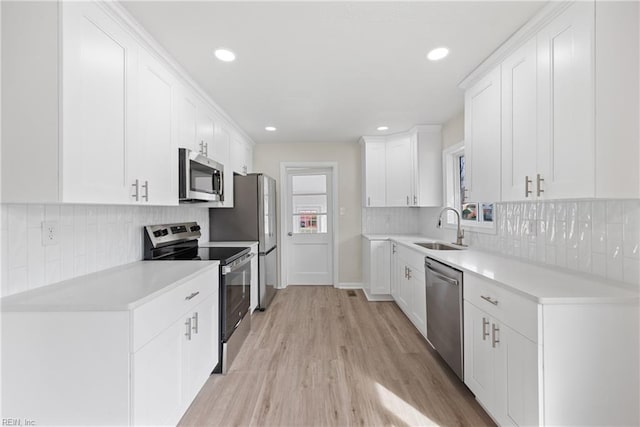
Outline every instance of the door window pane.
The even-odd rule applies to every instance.
[[[327,213],[327,195],[292,195],[293,209],[293,213],[310,212]]]
[[[322,194],[327,192],[326,175],[293,175],[292,178],[292,194]]]
[[[327,215],[309,211],[311,212],[303,212],[293,215],[293,232],[297,234],[310,234],[327,233]]]

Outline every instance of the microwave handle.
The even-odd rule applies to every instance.
[[[220,187],[219,191],[220,197],[220,201],[223,202],[224,200],[224,175],[223,171],[220,171]]]

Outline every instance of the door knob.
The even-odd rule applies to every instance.
[[[292,232],[288,232],[287,234],[288,236],[292,236],[294,234]]]

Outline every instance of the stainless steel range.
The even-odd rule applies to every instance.
[[[220,335],[219,346],[219,362],[212,372],[217,373],[226,373],[250,330],[250,320],[251,316],[247,316],[250,306],[251,260],[255,255],[250,253],[250,248],[238,247],[198,247],[198,239],[201,235],[199,225],[195,222],[145,226],[144,231],[144,260],[168,260],[174,261],[185,260],[219,261],[220,265],[219,282],[219,314]]]

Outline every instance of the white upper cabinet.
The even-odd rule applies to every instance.
[[[3,76],[3,103],[13,107],[3,111],[2,201],[6,203],[76,203],[177,205],[177,146],[199,151],[225,165],[229,164],[229,143],[217,144],[216,131],[224,114],[180,72],[171,59],[145,37],[144,31],[117,2],[11,2],[2,4]],[[227,195],[233,199],[233,178],[229,172]],[[251,163],[246,148],[242,157],[246,173]],[[228,118],[232,131],[243,134]]]
[[[176,81],[172,74],[147,52],[141,49],[139,58],[138,89],[137,132],[135,142],[131,144],[134,151],[129,157],[129,177],[134,180],[132,198],[134,200],[156,205],[169,205],[176,204],[178,195],[177,180],[177,146],[175,142],[177,133],[172,121],[175,113],[174,102],[174,93],[176,89]]]
[[[536,90],[537,66],[536,58],[537,54],[536,46],[536,40],[532,39],[514,53],[502,63],[502,200],[522,200],[534,198],[534,182],[537,171],[537,119],[537,94]]]
[[[361,138],[363,167],[363,206],[368,207],[384,206],[391,207],[424,206],[440,206],[442,198],[441,126],[435,125],[423,125],[414,127],[411,131],[384,137],[365,137]]]
[[[639,73],[640,69],[639,4],[635,2],[604,2],[582,1],[569,3],[551,3],[502,46],[460,85],[465,89],[465,153],[467,157],[467,179],[471,199],[499,201],[501,183],[501,201],[582,198],[640,198],[640,173],[637,165],[640,154],[640,137],[637,117],[640,113]],[[502,152],[491,142],[500,140],[500,126],[502,130]],[[494,94],[501,92],[501,102],[495,102]],[[498,59],[502,62],[498,69],[491,67]],[[495,157],[501,159],[500,168],[496,167]]]
[[[496,165],[501,157],[501,76],[500,67],[497,67],[470,88],[465,94],[465,147],[466,169],[466,184],[469,191],[469,200],[500,202],[501,176],[500,167]]]
[[[361,140],[363,176],[363,206],[368,207],[379,207],[386,206],[386,144],[384,138],[377,138],[363,137]]]
[[[138,48],[133,39],[96,4],[88,2],[62,5],[62,88],[62,136],[63,144],[61,148],[61,199],[68,202],[127,203],[132,182],[128,174],[127,161],[136,138],[135,130],[130,124],[136,121],[135,113]]]
[[[595,168],[594,159],[594,137],[593,133],[594,113],[593,46],[594,4],[590,2],[576,2],[538,33],[538,172],[543,180],[539,186],[541,197],[550,198],[593,197]],[[534,182],[537,192],[539,183]]]
[[[197,139],[198,135],[198,107],[200,100],[185,87],[180,87],[176,95],[176,106],[177,112],[176,114],[178,131],[177,142],[177,147],[185,148],[196,151],[201,150]]]
[[[231,164],[234,172],[245,176],[250,170],[249,164],[252,164],[252,149],[250,145],[242,139],[234,135],[231,139],[230,153],[231,151]]]
[[[415,192],[413,180],[413,168],[414,157],[411,136],[407,134],[390,136],[387,140],[386,145],[386,177],[387,189],[386,206],[390,207],[407,206],[412,206],[414,203]]]

